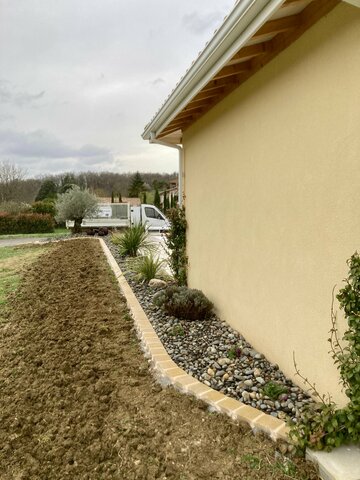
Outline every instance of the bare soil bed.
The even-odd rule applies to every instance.
[[[75,240],[54,245],[29,268],[16,295],[12,300],[9,322],[0,327],[0,480],[38,480],[167,479],[185,480],[196,479],[277,479],[282,480],[295,479],[314,480],[318,478],[313,467],[300,460],[288,461],[277,452],[276,444],[261,436],[254,436],[247,427],[235,424],[227,417],[209,412],[206,405],[171,389],[162,389],[151,376],[135,335],[131,318],[98,242],[93,240]]]

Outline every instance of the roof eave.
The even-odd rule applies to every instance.
[[[164,129],[176,116],[201,90],[213,77],[252,36],[274,13],[286,0],[243,0],[238,3],[211,40],[189,69],[155,116],[146,127],[142,135],[143,139],[148,140],[159,137]]]

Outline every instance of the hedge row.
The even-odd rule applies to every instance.
[[[54,221],[51,215],[46,214],[46,215],[36,213],[20,214],[15,215],[2,212],[0,212],[0,234],[18,234],[41,233],[50,233],[54,231]]]

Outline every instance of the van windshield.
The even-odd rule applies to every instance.
[[[164,217],[158,212],[153,208],[149,207],[145,207],[145,214],[147,218],[152,218],[162,220],[164,220]]]

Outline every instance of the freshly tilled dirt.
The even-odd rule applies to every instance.
[[[181,480],[204,479],[317,479],[314,468],[297,459],[299,469],[283,460],[276,452],[276,445],[264,437],[255,436],[244,426],[234,424],[225,416],[209,413],[206,405],[171,389],[163,389],[155,383],[139,347],[131,319],[98,242],[94,240],[78,240],[54,245],[28,271],[16,296],[12,301],[9,322],[0,328],[0,480],[99,480],[172,479]]]

